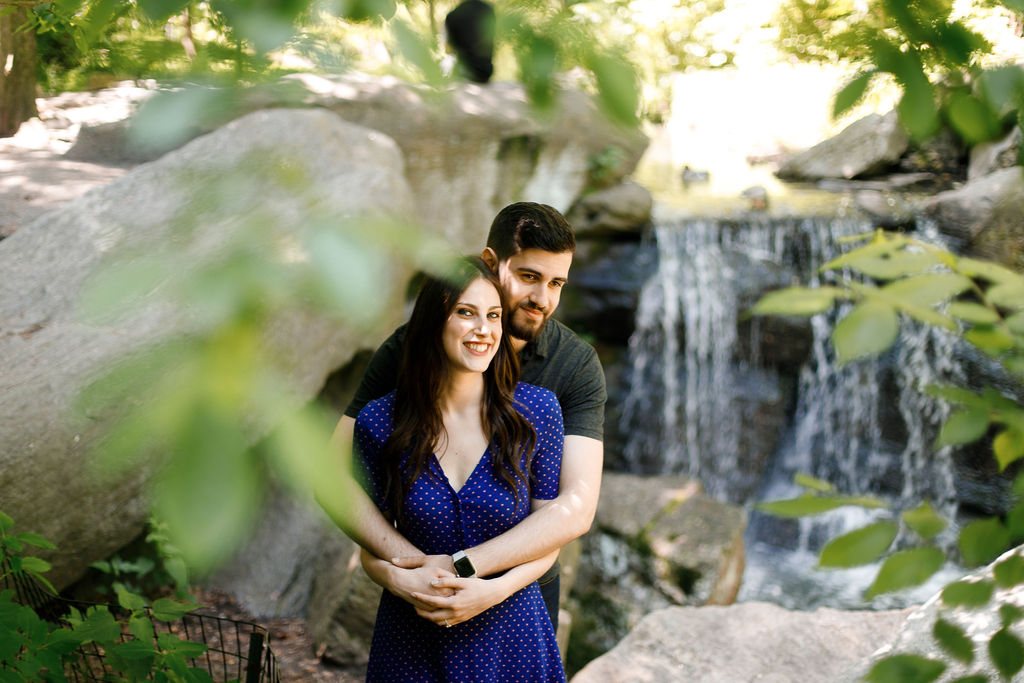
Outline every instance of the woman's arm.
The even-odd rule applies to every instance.
[[[557,549],[544,556],[513,567],[503,574],[492,578],[462,578],[452,575],[431,580],[431,586],[435,589],[444,589],[453,591],[452,595],[444,596],[431,595],[417,591],[411,591],[411,601],[419,615],[439,625],[448,626],[466,621],[504,600],[535,581],[549,569],[558,557]],[[533,499],[532,506],[534,511],[547,506],[554,501]],[[421,608],[417,603],[426,606]],[[414,571],[397,569],[399,571]]]

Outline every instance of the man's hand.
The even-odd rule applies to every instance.
[[[412,601],[418,615],[442,626],[453,626],[468,620],[506,599],[510,593],[505,592],[503,585],[496,581],[477,578],[462,578],[455,576],[449,576],[445,578],[440,577],[432,581],[432,593],[415,592],[411,593]],[[438,595],[437,591],[447,591],[449,595]]]
[[[420,602],[412,594],[430,595],[441,597],[451,595],[452,589],[441,587],[435,587],[434,582],[455,576],[450,571],[440,568],[426,566],[407,569],[397,567],[391,563],[380,559],[362,549],[360,556],[362,566],[371,580],[398,597],[409,602],[417,609],[432,609],[429,604]]]
[[[418,555],[414,556],[399,557],[392,559],[392,564],[397,567],[408,569],[423,567],[432,567],[445,570],[454,576],[455,572],[452,559],[450,555]]]

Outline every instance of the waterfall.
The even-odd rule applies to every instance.
[[[795,283],[823,284],[817,268],[840,253],[840,239],[872,231],[871,223],[853,218],[762,218],[747,220],[690,219],[663,223],[654,229],[659,261],[657,273],[644,285],[637,308],[636,329],[629,342],[628,393],[623,403],[620,431],[627,436],[624,458],[633,471],[649,473],[684,473],[699,479],[710,496],[745,503],[752,497],[780,497],[794,493],[792,475],[803,472],[832,482],[843,492],[881,494],[901,508],[927,498],[950,516],[956,507],[949,450],[933,452],[931,445],[948,408],[920,390],[925,384],[958,380],[954,338],[936,329],[906,324],[898,344],[880,358],[837,366],[829,335],[843,309],[811,317],[809,357],[800,369],[792,415],[768,463],[752,463],[751,446],[764,439],[749,433],[763,377],[770,373],[757,339],[743,345],[737,331],[739,315],[767,290]],[[754,490],[740,480],[756,467],[765,469]],[[751,337],[761,333],[756,319],[750,327]]]

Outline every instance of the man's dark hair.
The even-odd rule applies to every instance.
[[[496,216],[491,225],[486,245],[494,251],[500,262],[527,249],[537,249],[554,253],[574,252],[576,245],[573,229],[561,213],[549,205],[531,202],[516,202],[505,207]]]
[[[493,74],[493,61],[495,26],[495,11],[489,3],[482,0],[465,0],[446,15],[445,24],[448,42],[457,56],[459,65],[469,80],[479,83],[487,83]]]

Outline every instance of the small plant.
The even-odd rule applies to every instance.
[[[154,620],[172,623],[199,606],[162,597],[148,607],[145,599],[120,585],[117,589],[118,604],[127,615],[127,621],[117,616],[105,605],[93,605],[83,609],[72,606],[58,625],[41,618],[33,608],[17,602],[15,590],[0,590],[0,683],[47,681],[67,681],[66,672],[95,672],[102,667],[102,680],[118,683],[141,681],[207,683],[213,680],[207,671],[189,665],[189,660],[202,655],[209,647],[205,644],[188,641],[168,632],[157,632]],[[50,564],[39,558],[22,555],[26,545],[55,549],[51,542],[35,533],[10,534],[15,522],[7,515],[0,511],[0,567],[4,567],[0,582],[12,578],[32,578],[56,597],[54,587],[42,574],[50,568]],[[94,657],[99,657],[99,664],[89,660]]]

